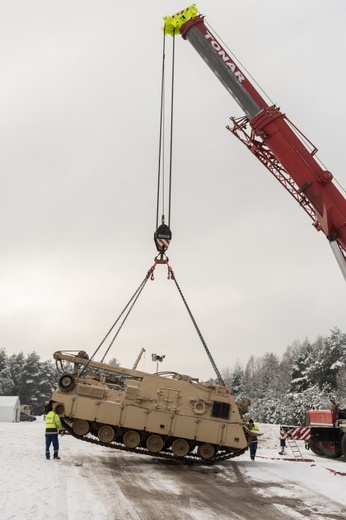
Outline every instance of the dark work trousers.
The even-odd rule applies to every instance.
[[[251,460],[255,460],[256,453],[258,444],[258,442],[256,441],[253,442],[252,441],[249,447],[250,451],[250,456]]]
[[[58,456],[59,444],[58,435],[57,433],[55,434],[46,434],[45,438],[46,442],[46,459],[50,459],[50,445],[53,444],[54,455],[52,456],[56,457]]]

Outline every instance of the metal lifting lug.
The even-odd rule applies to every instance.
[[[169,259],[164,252],[160,252],[155,258],[155,263],[158,264],[168,264],[169,260]]]

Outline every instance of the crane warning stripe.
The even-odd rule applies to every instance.
[[[170,241],[168,240],[161,239],[157,239],[157,243],[161,248],[162,246],[165,247],[167,249],[170,243]]]
[[[306,440],[310,439],[310,428],[308,427],[296,427],[284,426],[280,426],[280,438],[284,438],[286,437],[291,438],[297,440]]]

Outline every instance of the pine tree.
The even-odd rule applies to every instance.
[[[113,357],[107,362],[110,364],[116,366],[120,366],[120,362],[116,359],[118,358]]]
[[[291,390],[294,392],[302,392],[315,384],[315,379],[314,375],[317,357],[317,349],[307,341],[306,339],[299,349],[298,348],[293,360],[292,367],[292,373]]]
[[[59,379],[59,374],[54,364],[50,361],[44,361],[46,362],[41,362],[39,367],[38,382],[33,395],[32,406],[35,414],[41,414],[43,410],[45,404],[50,400],[52,392],[56,388],[58,379]]]
[[[8,364],[11,380],[12,380],[11,395],[15,395],[19,396],[21,394],[22,384],[22,374],[25,362],[23,351],[18,354],[14,354],[9,357]]]
[[[9,361],[5,349],[0,349],[0,395],[12,395],[12,389],[14,386],[13,380],[12,380],[9,367]]]
[[[319,352],[318,363],[319,372],[318,383],[321,389],[323,385],[328,384],[331,390],[335,392],[338,386],[337,377],[339,371],[346,366],[346,334],[343,334],[338,328],[334,328],[331,332],[331,335],[324,340],[323,345]]]
[[[233,371],[228,367],[226,368],[224,368],[221,370],[221,374],[226,387],[231,391],[232,383]]]
[[[21,385],[19,393],[19,396],[21,404],[31,404],[33,405],[36,401],[36,393],[40,383],[40,366],[41,362],[39,357],[34,351],[25,358],[24,363],[22,370],[21,377]]]
[[[242,368],[239,364],[237,364],[234,369],[233,374],[231,385],[231,391],[234,395],[239,396],[237,395],[242,396],[243,392],[244,372]]]

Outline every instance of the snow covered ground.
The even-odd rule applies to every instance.
[[[279,457],[278,426],[260,425],[260,429],[263,433],[255,462],[250,461],[248,452],[236,459],[209,466],[194,464],[190,465],[117,451],[79,441],[68,435],[60,438],[60,449],[61,461],[44,460],[44,424],[42,416],[33,423],[0,423],[0,454],[1,466],[0,489],[0,520],[24,519],[71,520],[79,518],[86,520],[116,520],[124,518],[134,520],[177,519],[210,520],[262,518],[266,520],[275,519],[300,519],[307,518],[311,520],[346,519],[346,462],[343,458],[335,460],[320,458],[305,450],[303,442],[300,446],[306,462],[293,461],[289,449],[286,457]]]

